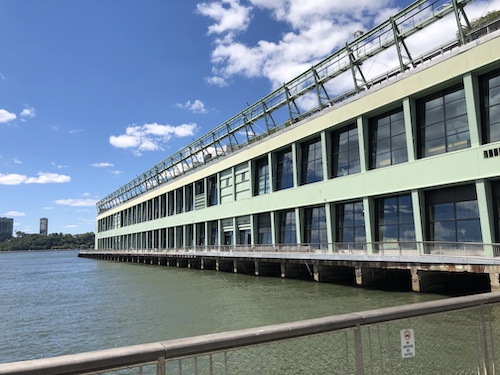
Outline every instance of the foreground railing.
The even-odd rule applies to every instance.
[[[131,247],[127,249],[100,249],[94,250],[100,252],[149,253],[177,253],[181,252],[196,253],[209,253],[213,252],[224,253],[306,253],[330,253],[344,255],[381,255],[400,256],[415,255],[420,256],[475,257],[486,258],[500,257],[500,243],[493,244],[472,242],[463,242],[411,241],[407,242],[401,241],[399,242],[355,242],[321,243],[258,245],[204,245],[168,248],[149,248],[139,249]],[[95,252],[92,249],[84,252]]]
[[[29,361],[0,364],[0,374],[42,374],[46,375],[94,373],[146,374],[288,374],[358,374],[495,374],[500,352],[497,342],[500,332],[500,293],[488,293],[479,295],[468,296],[346,314],[315,319],[201,336]]]

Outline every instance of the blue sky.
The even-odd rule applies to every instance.
[[[40,217],[49,217],[49,233],[57,232],[78,234],[95,230],[96,202],[237,113],[350,41],[355,31],[370,29],[412,2],[404,0],[357,0],[355,7],[343,0],[223,0],[211,1],[175,0],[0,0],[0,159],[0,216],[14,217],[14,231],[38,233]],[[478,13],[496,9],[490,2],[479,2]]]

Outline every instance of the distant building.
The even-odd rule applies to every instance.
[[[14,219],[10,218],[0,217],[0,242],[2,242],[13,237],[13,223]]]
[[[48,235],[48,218],[41,218],[40,221],[40,234],[46,236]]]

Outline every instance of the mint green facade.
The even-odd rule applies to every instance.
[[[494,257],[499,239],[500,196],[500,120],[500,69],[500,34],[495,32],[457,47],[427,62],[360,92],[339,104],[328,107],[228,154],[217,157],[143,193],[99,213],[96,220],[96,249],[186,249],[211,246],[221,249],[225,246],[305,246],[327,252],[335,252],[345,247],[362,249],[367,254],[393,249],[408,251],[422,245],[441,244],[447,248],[479,245],[481,256]]]

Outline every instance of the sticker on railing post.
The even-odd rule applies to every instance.
[[[400,331],[401,345],[401,352],[402,358],[410,358],[415,356],[415,343],[414,330],[412,329],[404,329]]]

